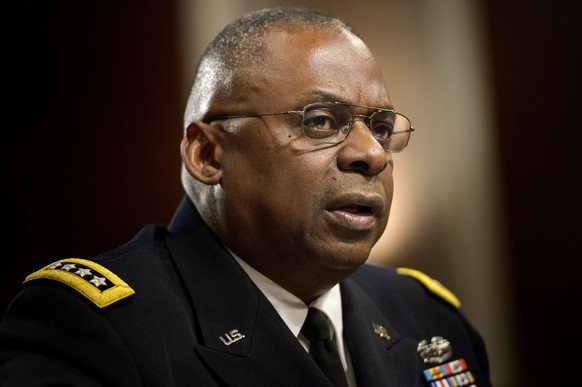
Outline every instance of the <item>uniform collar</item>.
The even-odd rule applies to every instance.
[[[308,306],[300,299],[252,267],[230,250],[228,249],[231,254],[255,284],[270,302],[294,335],[300,342],[307,351],[309,346],[308,340],[299,332],[306,318],[308,310]],[[345,354],[343,339],[343,327],[342,304],[341,293],[339,284],[337,284],[313,301],[309,306],[314,307],[324,312],[327,316],[331,327],[332,337],[336,342],[344,367],[347,368],[347,360]]]

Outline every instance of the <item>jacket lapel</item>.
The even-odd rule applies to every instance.
[[[189,200],[185,198],[170,226],[167,240],[168,248],[190,298],[196,327],[196,338],[193,350],[203,364],[226,385],[281,385],[312,385],[325,386],[328,382],[269,302],[202,220]]]
[[[344,323],[344,339],[348,349],[358,386],[410,386],[410,380],[419,380],[418,385],[422,385],[420,377],[422,370],[420,360],[416,350],[417,343],[413,338],[401,336],[393,327],[385,315],[355,281],[348,279],[341,283],[343,315]]]

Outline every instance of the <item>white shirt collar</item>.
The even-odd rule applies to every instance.
[[[271,303],[291,331],[300,341],[307,350],[308,342],[300,333],[301,328],[306,318],[308,310],[308,306],[300,299],[273,281],[256,270],[231,251],[232,255],[251,279]],[[337,284],[312,302],[310,306],[316,307],[326,313],[334,332],[340,355],[344,353],[343,342],[343,323],[341,301],[341,294],[339,284]]]
[[[300,299],[273,281],[256,270],[227,248],[227,249],[255,284],[271,303],[284,322],[299,341],[307,352],[309,349],[309,341],[300,332],[302,326],[307,316],[308,306]],[[344,347],[343,336],[343,322],[341,293],[339,284],[337,284],[312,302],[310,306],[315,307],[326,313],[336,345],[346,374],[349,387],[356,387],[355,376],[347,348]]]

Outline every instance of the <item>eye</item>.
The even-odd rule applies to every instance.
[[[337,119],[336,118],[332,111],[324,108],[316,108],[305,111],[303,119],[303,126],[306,136],[313,138],[325,138],[336,134],[338,129]]]
[[[371,130],[374,137],[379,140],[388,140],[392,136],[394,129],[392,124],[387,122],[374,122],[373,121]]]
[[[374,137],[380,141],[389,141],[394,131],[395,119],[394,113],[390,112],[379,111],[373,114],[370,120],[370,129]]]

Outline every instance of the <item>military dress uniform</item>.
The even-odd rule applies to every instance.
[[[70,258],[55,262],[28,276],[23,287],[10,305],[0,326],[0,386],[186,386],[329,386],[329,382],[266,298],[203,221],[188,197],[183,199],[170,225],[147,225],[127,244],[90,260]],[[422,273],[408,269],[393,269],[364,264],[351,276],[340,282],[344,323],[344,337],[358,386],[475,386],[490,386],[487,355],[482,339],[459,311],[457,297]]]

